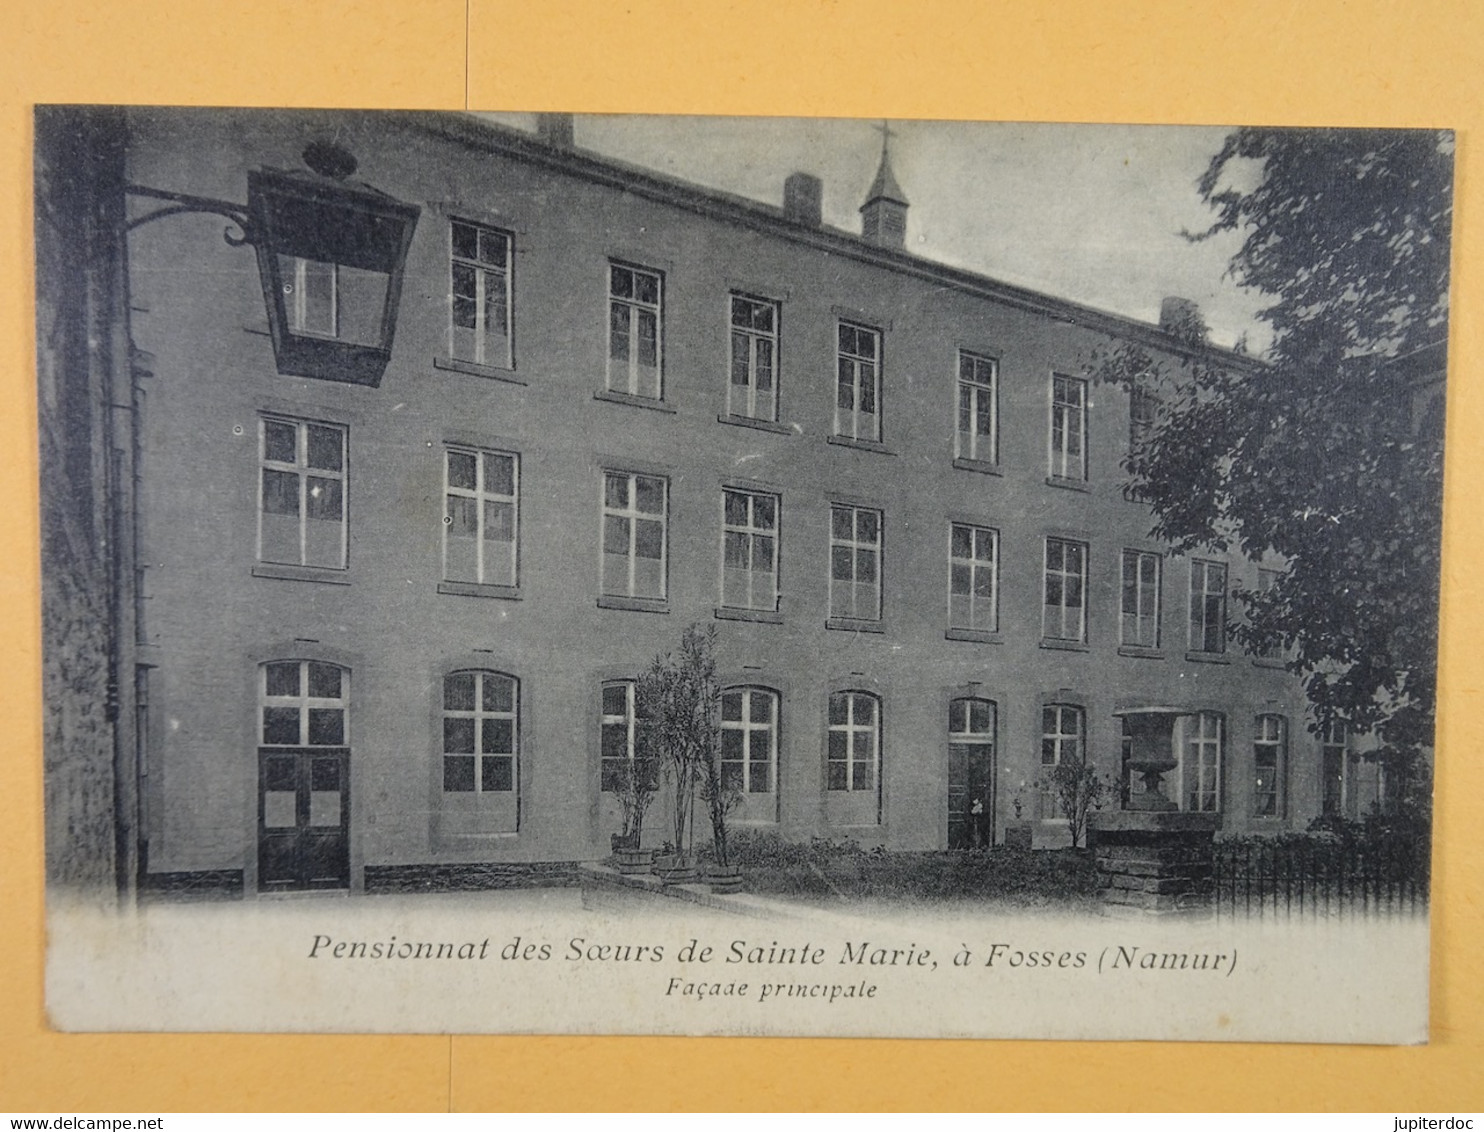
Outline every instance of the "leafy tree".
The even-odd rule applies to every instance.
[[[675,852],[685,858],[692,834],[692,814],[697,785],[707,786],[719,755],[719,708],[720,690],[716,674],[715,627],[702,630],[694,624],[683,631],[679,653],[657,656],[636,683],[636,711],[642,745],[666,766],[673,801],[672,812]],[[725,854],[724,813],[717,852]],[[716,828],[713,803],[713,833]]]
[[[1109,792],[1109,787],[1090,764],[1068,760],[1058,763],[1048,771],[1044,785],[1050,791],[1062,815],[1066,819],[1074,848],[1082,847],[1090,810],[1100,809]]]
[[[1413,421],[1415,361],[1433,349],[1440,369],[1447,322],[1453,151],[1452,134],[1420,131],[1251,129],[1230,133],[1197,185],[1216,218],[1193,241],[1232,231],[1244,239],[1228,266],[1231,278],[1271,299],[1259,316],[1271,330],[1272,344],[1259,363],[1196,346],[1205,329],[1197,324],[1172,333],[1175,361],[1163,362],[1138,345],[1114,344],[1094,358],[1095,375],[1121,384],[1156,407],[1152,426],[1127,457],[1131,493],[1153,508],[1153,533],[1182,550],[1232,548],[1254,559],[1272,551],[1286,564],[1270,589],[1236,591],[1246,616],[1233,630],[1256,653],[1284,649],[1289,668],[1302,676],[1321,724],[1336,719],[1383,736],[1382,756],[1404,764],[1432,742],[1436,689],[1437,609],[1440,562],[1442,430]]]
[[[638,723],[634,756],[631,760],[625,760],[617,769],[615,783],[622,811],[623,826],[617,843],[623,847],[637,850],[641,848],[644,820],[660,786],[659,775],[663,760],[655,749],[654,740],[641,719]]]

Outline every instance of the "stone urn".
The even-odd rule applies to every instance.
[[[1125,720],[1132,748],[1126,763],[1130,775],[1137,775],[1143,784],[1143,793],[1131,793],[1123,810],[1090,814],[1089,825],[1105,914],[1160,915],[1197,912],[1209,906],[1214,864],[1214,836],[1221,823],[1219,814],[1184,812],[1163,791],[1162,776],[1179,765],[1174,743],[1175,723],[1190,711],[1162,705],[1127,709],[1114,713]]]
[[[1131,776],[1137,775],[1144,786],[1143,793],[1131,793],[1126,810],[1138,812],[1172,812],[1178,809],[1177,804],[1166,796],[1163,789],[1162,776],[1178,766],[1173,739],[1175,721],[1189,711],[1172,707],[1153,706],[1125,710],[1113,713],[1124,719],[1131,737],[1131,753],[1125,764]]]

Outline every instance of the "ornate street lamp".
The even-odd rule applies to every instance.
[[[242,234],[223,233],[232,246],[254,245],[277,370],[285,374],[377,387],[390,360],[407,253],[420,210],[367,185],[347,180],[356,168],[355,158],[341,146],[318,141],[305,148],[305,172],[262,168],[249,171],[247,205],[131,185],[125,191],[172,203],[129,222],[129,230],[166,215],[185,212],[210,212],[229,217]]]

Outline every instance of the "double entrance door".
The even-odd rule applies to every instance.
[[[349,748],[308,748],[264,747],[259,749],[258,831],[258,874],[260,891],[287,891],[349,888]]]

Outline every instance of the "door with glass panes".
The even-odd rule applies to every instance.
[[[954,699],[949,706],[948,779],[948,848],[953,849],[989,848],[993,843],[996,708],[992,701],[974,698]]]
[[[258,887],[262,892],[349,888],[349,755],[347,719],[349,671],[334,665],[308,661],[275,661],[260,668],[260,745],[258,751]]]

